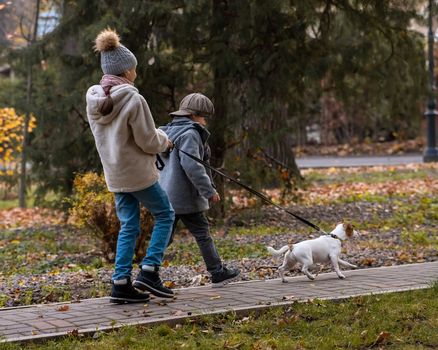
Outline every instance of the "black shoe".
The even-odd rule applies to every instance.
[[[231,282],[237,277],[239,276],[240,272],[237,268],[229,268],[223,267],[219,272],[213,273],[211,278],[212,282],[212,286],[213,288],[217,288],[222,287]]]
[[[117,285],[112,282],[112,290],[110,300],[111,303],[123,304],[126,303],[133,303],[148,302],[150,298],[148,293],[140,292],[134,288],[129,277],[126,284],[119,284]]]
[[[168,288],[163,285],[158,273],[158,266],[155,271],[149,271],[141,270],[133,284],[137,289],[144,291],[148,291],[154,295],[159,297],[168,298],[174,298],[174,292]]]

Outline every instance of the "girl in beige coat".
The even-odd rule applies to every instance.
[[[104,74],[99,85],[91,86],[87,92],[87,115],[103,167],[108,189],[115,194],[116,212],[121,225],[118,238],[114,273],[112,277],[111,303],[146,302],[149,298],[147,291],[161,297],[173,297],[173,292],[162,284],[158,272],[171,232],[174,219],[174,213],[167,196],[158,183],[159,175],[155,165],[156,154],[163,152],[172,146],[165,133],[155,128],[155,124],[146,101],[134,86],[137,61],[132,52],[120,44],[118,35],[113,30],[104,30],[96,37],[96,50],[101,54],[101,66]],[[131,283],[132,262],[136,240],[140,232],[140,202],[154,215],[155,223],[146,256],[140,264],[141,270],[135,281]]]

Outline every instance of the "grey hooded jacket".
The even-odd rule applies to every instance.
[[[161,156],[165,165],[161,173],[159,182],[162,187],[167,193],[176,214],[189,214],[207,210],[209,207],[208,199],[212,197],[216,192],[210,173],[203,165],[199,163],[175,149],[169,153],[162,153]],[[210,155],[207,143],[210,133],[203,127],[199,124],[186,117],[175,117],[172,122],[159,128],[164,131],[172,142],[179,148],[184,151],[205,161],[208,161]]]

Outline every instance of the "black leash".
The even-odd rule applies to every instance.
[[[195,156],[194,156],[179,148],[174,144],[174,149],[186,155],[190,158],[203,165],[213,171],[224,177],[234,183],[237,184],[266,202],[287,213],[300,221],[305,224],[311,227],[317,231],[327,234],[326,232],[319,227],[313,223],[307,220],[279,205],[275,203],[263,194],[255,190],[239,181],[219,170],[210,165],[210,164]]]

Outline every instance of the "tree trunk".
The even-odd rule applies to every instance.
[[[19,204],[20,208],[26,208],[26,172],[27,152],[29,141],[29,134],[28,130],[30,118],[31,111],[32,93],[32,60],[29,54],[28,56],[28,67],[27,78],[26,109],[24,125],[22,147],[21,165],[21,169],[19,181]],[[37,36],[38,28],[38,23],[40,4],[40,0],[36,0],[36,9],[34,26],[32,35],[31,39],[28,43],[28,50],[36,40]]]
[[[215,76],[213,98],[215,106],[215,115],[211,123],[212,136],[211,149],[211,162],[214,167],[219,168],[224,168],[225,163],[226,145],[225,133],[227,124],[226,120],[227,110],[225,97],[226,91],[224,83],[215,71]],[[209,213],[215,218],[224,218],[225,214],[224,197],[225,199],[225,184],[223,176],[216,176],[214,179],[217,191],[219,194],[222,200],[214,205]]]
[[[214,73],[213,92],[213,100],[215,107],[215,114],[210,123],[210,129],[212,133],[211,140],[211,165],[217,168],[223,168],[225,160],[227,139],[226,139],[228,123],[227,110],[227,101],[226,97],[227,91],[227,79],[225,70],[220,66],[224,63],[213,58],[212,67]],[[213,0],[213,7],[211,33],[211,38],[216,38],[220,37],[224,43],[228,43],[229,39],[227,28],[227,18],[225,13],[228,2],[221,0]],[[224,202],[225,196],[224,179],[220,176],[216,176],[214,179],[217,191],[221,197],[221,201],[211,207],[210,214],[213,218],[220,219],[225,217],[225,207]],[[216,52],[212,52],[216,57],[220,57]]]

